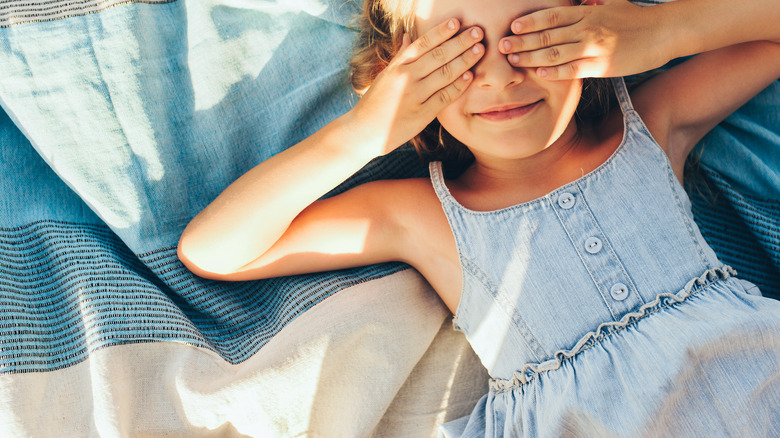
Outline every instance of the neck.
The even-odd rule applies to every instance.
[[[514,159],[499,158],[477,153],[475,155],[475,162],[464,175],[470,175],[469,177],[506,182],[537,180],[558,170],[562,164],[572,162],[572,157],[583,147],[584,137],[573,120],[558,138],[545,148],[531,155]]]
[[[591,131],[579,131],[573,122],[563,135],[548,147],[533,155],[513,160],[501,159],[475,155],[475,162],[458,178],[453,187],[456,198],[467,207],[477,210],[493,210],[533,200],[585,175],[596,168],[608,158],[614,150],[607,150],[600,147]]]

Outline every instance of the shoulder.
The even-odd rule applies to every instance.
[[[396,235],[405,240],[413,240],[426,232],[424,228],[444,217],[440,202],[428,178],[411,178],[407,179],[381,180],[370,182],[357,187],[342,195],[351,198],[351,203],[371,212],[370,214],[382,220],[388,227],[396,230]]]
[[[690,139],[681,139],[676,136],[677,128],[675,124],[675,114],[684,104],[684,100],[679,95],[675,95],[675,87],[671,86],[668,80],[667,73],[660,73],[632,89],[629,94],[635,111],[639,116],[653,138],[666,155],[675,174],[681,180],[685,161],[692,146]]]
[[[406,179],[402,179],[380,180],[366,183],[351,190],[364,200],[370,202],[374,205],[380,205],[384,209],[413,208],[422,204],[430,205],[439,203],[438,199],[435,193],[430,180],[426,178],[410,178]]]
[[[668,156],[676,173],[681,177],[685,159],[697,142],[710,130],[780,76],[780,43],[757,41],[722,48],[697,55],[652,77],[633,90],[631,94],[635,108],[656,140]]]
[[[443,208],[430,180],[426,178],[414,178],[410,179],[377,181],[363,185],[359,189],[364,192],[362,196],[369,198],[377,207],[372,214],[382,223],[385,230],[391,230],[389,239],[385,239],[385,245],[392,247],[399,260],[409,264],[418,270],[438,293],[448,307],[454,311],[459,300],[461,284],[461,273],[456,244]]]
[[[664,72],[659,74],[646,80],[630,89],[629,93],[632,105],[635,110],[656,140],[660,147],[668,152],[668,141],[665,135],[670,123],[669,116],[672,106],[679,103],[670,93],[672,89],[668,85],[664,80]]]
[[[385,193],[385,198],[393,198],[392,211],[388,211],[397,230],[396,238],[392,243],[402,255],[402,260],[417,269],[426,279],[453,313],[459,301],[462,284],[460,265],[456,243],[444,210],[430,180],[424,177],[416,179],[392,180],[378,182],[372,190]]]

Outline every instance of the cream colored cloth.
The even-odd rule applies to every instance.
[[[438,423],[467,414],[487,388],[486,374],[461,335],[452,330],[448,312],[424,280],[412,269],[342,290],[294,320],[249,360],[237,365],[228,364],[215,353],[185,344],[165,342],[131,344],[95,350],[83,363],[52,372],[0,375],[0,437],[145,437],[168,436],[197,437],[434,437]]]

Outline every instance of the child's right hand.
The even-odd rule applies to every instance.
[[[472,75],[468,71],[484,54],[481,28],[472,36],[470,28],[456,37],[460,24],[454,19],[436,27],[413,43],[406,38],[400,51],[353,109],[295,145],[260,163],[235,181],[189,223],[181,236],[178,248],[179,259],[191,270],[202,277],[224,280],[245,280],[356,266],[397,259],[387,255],[396,231],[388,225],[388,211],[376,206],[365,207],[375,197],[366,195],[364,191],[350,191],[321,203],[315,202],[375,157],[391,151],[415,136],[448,104],[459,97],[472,81]],[[362,242],[356,247],[350,246],[349,242]],[[377,204],[386,205],[383,197]]]
[[[473,79],[473,74],[469,71],[485,53],[484,46],[478,42],[483,39],[483,32],[478,26],[467,29],[456,36],[460,27],[459,20],[452,18],[438,25],[412,43],[408,35],[404,35],[403,43],[397,54],[377,78],[350,113],[352,118],[362,129],[358,134],[378,142],[381,154],[388,153],[412,138],[424,129],[442,109],[461,96]],[[369,140],[368,144],[377,144]]]

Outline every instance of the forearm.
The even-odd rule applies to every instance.
[[[201,276],[218,277],[235,272],[263,255],[278,241],[300,213],[371,160],[400,146],[424,129],[447,104],[460,96],[469,85],[473,76],[469,71],[483,55],[485,49],[479,42],[484,36],[479,28],[458,34],[460,23],[455,19],[449,19],[430,30],[413,44],[406,35],[399,52],[378,76],[354,108],[300,143],[258,165],[233,183],[207,207],[193,219],[183,232],[178,249],[179,258],[190,269]],[[431,53],[432,49],[437,49],[438,57]]]
[[[646,12],[653,14],[651,19],[660,26],[656,34],[661,45],[667,48],[668,58],[683,57],[749,41],[768,40],[779,41],[780,37],[780,1],[774,0],[745,0],[738,2],[727,0],[677,0],[662,5],[644,8]]]
[[[179,258],[192,270],[201,275],[212,273],[224,274],[235,271],[263,254],[279,239],[296,216],[309,205],[356,172],[369,161],[383,152],[381,140],[353,121],[349,113],[332,122],[307,139],[256,166],[234,182],[190,222],[182,234],[179,244]]]

